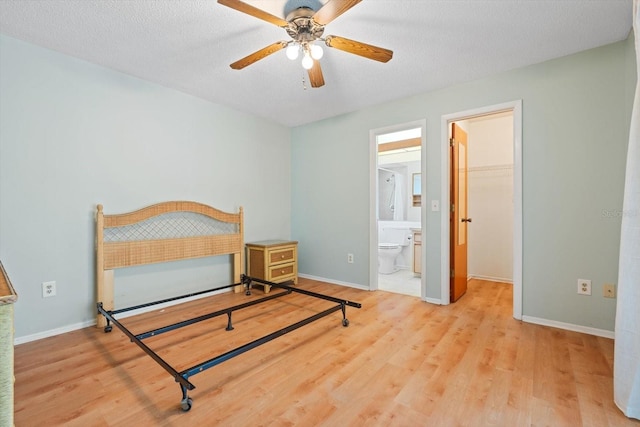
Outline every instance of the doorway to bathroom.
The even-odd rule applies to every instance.
[[[421,121],[390,128],[376,130],[371,133],[372,172],[371,181],[372,194],[371,215],[371,288],[420,297],[425,295],[422,266],[424,265],[422,249],[423,233],[423,211],[422,207],[424,174],[422,170],[425,141],[425,123]]]

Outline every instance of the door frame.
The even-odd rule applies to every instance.
[[[522,100],[515,101],[482,107],[441,116],[441,193],[443,201],[441,219],[441,305],[450,305],[450,273],[450,223],[449,219],[450,193],[449,128],[451,122],[508,111],[513,111],[513,151],[514,155],[513,172],[513,201],[514,205],[513,238],[513,318],[522,320],[523,225],[522,195]]]
[[[369,243],[369,288],[372,292],[378,289],[378,220],[377,216],[378,162],[378,155],[377,136],[415,128],[421,128],[421,223],[423,241],[426,241],[426,211],[425,207],[426,195],[426,119],[421,119],[413,121],[381,128],[373,129],[369,131],[370,177],[370,217],[369,222],[370,227],[369,234],[370,238]],[[425,301],[426,295],[426,274],[421,274],[421,299]],[[422,250],[422,266],[426,265],[426,251]]]

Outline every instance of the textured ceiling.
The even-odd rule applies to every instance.
[[[393,60],[385,64],[326,47],[321,62],[326,85],[314,90],[302,82],[308,78],[298,61],[288,61],[284,51],[278,52],[242,70],[231,70],[229,64],[272,43],[289,38],[284,29],[208,0],[0,0],[0,33],[98,64],[205,99],[291,126],[307,123],[388,101],[444,87],[622,40],[628,36],[632,23],[632,0],[364,0],[326,26],[325,35],[337,35],[394,50]],[[328,0],[244,0],[250,4],[282,18],[293,8],[304,5],[316,8]]]

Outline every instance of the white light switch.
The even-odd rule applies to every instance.
[[[439,200],[431,200],[431,210],[435,212],[436,212],[440,210],[439,204]]]

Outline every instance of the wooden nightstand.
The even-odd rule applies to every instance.
[[[263,241],[246,243],[247,251],[247,273],[249,276],[277,283],[293,281],[296,285],[298,281],[297,248],[298,241],[276,240],[267,240]],[[266,285],[264,287],[265,294],[269,292],[271,287]]]

